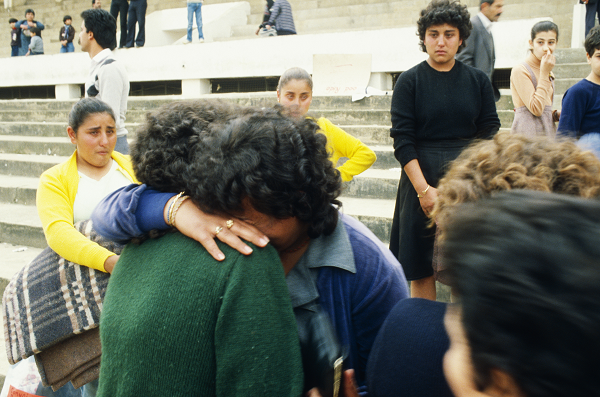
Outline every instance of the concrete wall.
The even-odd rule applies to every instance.
[[[405,28],[308,35],[260,38],[199,44],[162,46],[115,50],[115,57],[126,65],[131,81],[185,80],[189,82],[219,78],[232,78],[278,76],[289,67],[298,66],[312,72],[313,54],[372,54],[371,73],[388,73],[404,71],[426,58],[426,54],[420,51],[414,27]],[[29,57],[6,58],[0,59],[0,87],[43,85],[84,84],[87,75],[90,61],[88,53],[71,53]],[[493,33],[495,38],[497,59],[496,68],[510,68],[524,59],[527,54],[529,29],[538,19],[501,21],[494,25]],[[375,88],[391,90],[392,86]]]

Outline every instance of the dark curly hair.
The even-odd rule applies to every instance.
[[[137,132],[137,140],[131,151],[133,166],[138,180],[162,191],[174,192],[185,191],[202,210],[211,213],[238,213],[243,210],[243,203],[246,199],[255,210],[278,219],[295,217],[308,225],[308,235],[312,238],[332,233],[337,223],[341,180],[339,172],[333,167],[326,149],[326,137],[318,132],[318,125],[310,119],[296,120],[283,115],[280,107],[264,109],[244,108],[219,101],[203,101],[177,102],[165,105],[148,115],[144,124]]]
[[[470,21],[470,15],[467,9],[467,6],[456,1],[446,0],[433,0],[425,9],[421,10],[420,17],[417,23],[418,28],[417,33],[420,39],[419,44],[423,52],[427,52],[424,42],[426,31],[429,27],[438,25],[447,24],[456,27],[459,31],[459,37],[462,41],[457,52],[459,54],[466,45],[466,41],[469,36],[472,29],[472,25]]]

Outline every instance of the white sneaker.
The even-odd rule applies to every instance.
[[[189,44],[192,42],[187,40],[186,40],[182,43],[185,44]]]
[[[199,43],[203,43],[204,41],[203,37],[202,39],[201,37],[199,40]]]

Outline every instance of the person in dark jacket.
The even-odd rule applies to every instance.
[[[75,33],[75,29],[72,25],[72,19],[70,15],[66,15],[63,19],[64,25],[61,29],[59,33],[59,40],[61,43],[60,53],[74,52],[74,48],[73,41]]]
[[[9,23],[11,27],[11,56],[14,57],[19,55],[20,39],[20,29],[16,25],[18,21],[16,18],[10,18]]]

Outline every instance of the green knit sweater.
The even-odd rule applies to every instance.
[[[254,247],[251,256],[244,256],[223,244],[219,244],[227,259],[218,263],[196,242],[177,233],[171,233],[160,238],[148,240],[140,245],[129,244],[123,252],[110,279],[104,302],[100,328],[102,347],[102,357],[98,395],[108,397],[131,396],[300,396],[302,392],[303,373],[296,325],[281,263],[275,250],[270,246],[263,249]]]

